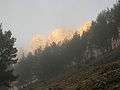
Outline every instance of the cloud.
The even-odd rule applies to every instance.
[[[62,29],[57,29],[53,30],[53,32],[47,37],[40,35],[35,35],[32,39],[30,43],[28,48],[28,52],[34,52],[37,48],[42,47],[44,48],[46,45],[50,45],[52,42],[59,43],[61,40],[61,42],[65,40],[65,39],[70,40],[73,36],[76,31],[79,35],[80,34],[81,37],[84,31],[85,32],[89,30],[91,25],[91,24],[92,23],[88,22],[83,25],[83,26],[76,30]]]

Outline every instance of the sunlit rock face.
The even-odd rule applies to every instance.
[[[35,35],[32,39],[29,45],[28,52],[33,52],[35,50],[40,47],[45,47],[48,41],[47,38],[41,35]]]
[[[84,24],[81,28],[76,30],[62,29],[57,29],[53,30],[53,32],[47,37],[45,37],[41,35],[37,35],[33,37],[29,45],[28,52],[34,52],[37,48],[42,47],[44,48],[47,44],[49,46],[52,42],[59,43],[61,40],[61,42],[65,40],[65,39],[70,40],[73,36],[76,31],[79,35],[80,34],[81,37],[83,33],[89,31],[90,29],[91,24],[92,23],[88,22]]]
[[[47,37],[45,37],[41,35],[37,35],[33,37],[29,45],[28,52],[34,52],[37,48],[41,47],[44,48],[45,46],[49,46],[52,42],[59,43],[59,42],[64,40],[65,39],[69,40],[70,39],[71,39],[74,32],[73,30],[61,29],[56,29]]]
[[[82,27],[79,27],[81,28],[77,30],[77,33],[80,34],[81,37],[85,31],[86,32],[89,31],[91,26],[91,22],[87,22],[85,23],[84,23]]]
[[[63,41],[65,39],[69,40],[70,39],[71,39],[74,32],[74,30],[60,29],[56,29],[47,37],[49,44],[53,42],[58,43],[61,41]]]

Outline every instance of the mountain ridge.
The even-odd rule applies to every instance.
[[[82,26],[78,29],[77,30],[63,29],[61,28],[53,30],[51,34],[50,35],[46,37],[42,35],[39,34],[34,36],[33,37],[29,44],[28,50],[26,51],[30,52],[34,52],[37,48],[42,47],[44,48],[45,46],[49,45],[53,42],[55,42],[57,45],[59,42],[63,42],[65,39],[70,40],[73,36],[76,31],[79,35],[80,34],[81,37],[83,33],[89,31],[89,30],[91,26],[91,22],[87,22],[82,25],[84,26]]]

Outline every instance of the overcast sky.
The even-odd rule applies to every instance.
[[[19,47],[24,47],[26,48],[33,36],[37,34],[41,34],[46,36],[50,34],[54,29],[61,28],[76,29],[80,27],[84,22],[95,20],[95,19],[99,12],[100,12],[108,7],[112,7],[113,4],[116,3],[116,0],[0,0],[0,22],[4,23],[3,24],[3,30],[8,30],[10,29],[15,37],[17,38],[16,46]]]

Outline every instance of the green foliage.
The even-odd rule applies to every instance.
[[[12,65],[16,63],[17,61],[17,57],[16,59],[17,53],[16,55],[17,51],[17,50],[14,46],[14,44],[16,40],[13,36],[12,38],[12,34],[11,31],[7,31],[3,32],[1,28],[1,25],[0,27],[0,88],[1,86],[5,86],[9,87],[11,83],[12,82],[16,80],[17,76],[16,77],[13,73],[13,69]]]

